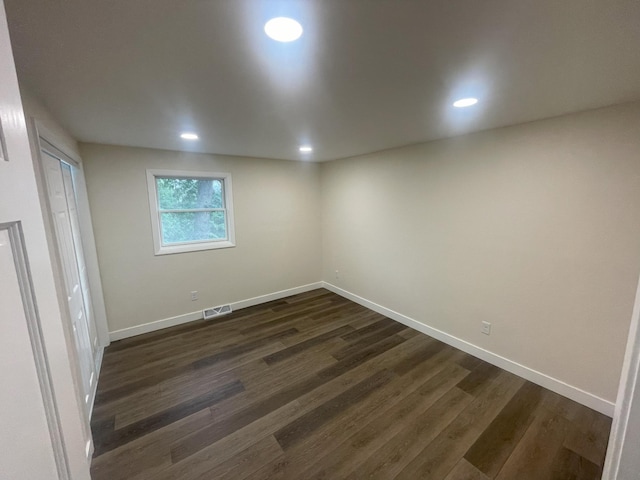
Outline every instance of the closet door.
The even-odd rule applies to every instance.
[[[90,295],[88,275],[81,239],[78,214],[77,199],[73,178],[73,172],[76,168],[64,162],[60,162],[68,207],[74,244],[76,261],[79,273],[83,301],[87,325],[91,343],[92,353],[95,361],[98,349],[98,339],[97,330],[93,314],[93,309]]]
[[[81,376],[84,398],[84,405],[88,415],[91,411],[94,390],[97,380],[94,359],[94,350],[92,337],[92,329],[89,324],[89,318],[86,311],[81,278],[81,272],[78,260],[82,253],[79,240],[79,234],[74,235],[74,216],[77,230],[77,218],[75,206],[75,197],[73,202],[69,202],[69,196],[73,196],[73,190],[67,193],[63,171],[65,164],[58,159],[43,151],[42,160],[46,180],[50,209],[62,271],[67,302]],[[67,168],[67,174],[70,179],[70,172]],[[93,333],[95,338],[95,327]]]

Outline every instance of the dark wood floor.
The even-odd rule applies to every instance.
[[[94,480],[187,479],[386,479],[506,480],[599,479],[610,426],[609,418],[324,290],[317,290],[239,311],[213,322],[198,322],[116,342],[106,349],[92,424],[96,449],[91,469]]]

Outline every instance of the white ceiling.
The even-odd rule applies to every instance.
[[[5,0],[19,77],[80,141],[286,159],[299,159],[298,145],[308,143],[314,146],[313,160],[334,159],[474,131],[640,99],[640,0],[80,0]],[[264,35],[263,24],[270,18],[283,15],[298,19],[305,31],[297,42],[278,44]],[[481,103],[466,110],[453,109],[450,102],[462,96],[477,96]],[[186,130],[199,132],[200,140],[192,144],[178,138],[179,133]]]

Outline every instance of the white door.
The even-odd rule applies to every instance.
[[[91,344],[93,358],[95,364],[97,360],[98,346],[98,336],[93,313],[93,308],[90,293],[88,275],[81,238],[78,213],[77,198],[74,179],[76,168],[62,161],[60,161],[62,172],[70,218],[75,250],[75,257],[79,274],[85,315]]]
[[[0,391],[0,403],[4,414],[2,418],[2,429],[4,433],[0,437],[0,463],[3,473],[0,473],[0,478],[55,478],[60,466],[56,461],[50,443],[51,439],[37,371],[33,359],[27,318],[23,298],[24,293],[16,266],[15,258],[21,246],[11,239],[11,228],[17,228],[17,224],[4,224],[0,223],[0,370],[3,380],[3,387]],[[0,180],[6,172],[6,165],[0,163]],[[10,432],[21,432],[17,436]]]
[[[3,2],[0,0],[0,380],[0,478],[40,480],[89,480],[91,441],[87,424],[82,414],[79,396],[74,382],[75,367],[69,354],[66,325],[62,323],[41,208],[10,42]]]
[[[43,151],[42,159],[52,220],[59,253],[69,314],[76,347],[82,382],[84,406],[88,415],[91,410],[94,389],[97,378],[95,368],[95,346],[97,342],[95,327],[90,325],[85,302],[85,293],[89,291],[82,286],[81,274],[87,275],[84,261],[78,262],[82,256],[82,252],[78,228],[77,211],[72,183],[70,167],[58,159]]]

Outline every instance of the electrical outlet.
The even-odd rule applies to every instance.
[[[340,279],[340,274],[339,270],[335,270],[335,279]]]
[[[491,324],[490,322],[482,321],[482,324],[481,331],[483,334],[490,335],[491,333]]]
[[[191,291],[191,301],[195,301],[198,300],[198,291]]]

